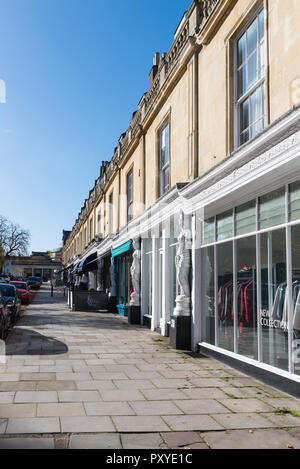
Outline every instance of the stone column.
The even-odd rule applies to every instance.
[[[133,287],[133,292],[131,296],[128,314],[128,322],[131,324],[141,324],[141,242],[140,238],[135,238],[133,241],[133,248],[134,248],[132,265],[130,269]]]

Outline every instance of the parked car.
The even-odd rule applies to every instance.
[[[3,340],[5,332],[9,328],[10,324],[10,315],[4,298],[1,292],[0,293],[0,339]]]
[[[14,285],[17,289],[17,290],[21,297],[21,300],[22,304],[28,305],[29,303],[30,298],[29,293],[29,287],[27,283],[28,282],[15,281],[11,281],[10,284]]]
[[[10,279],[8,278],[10,277],[5,276],[1,276],[0,279],[0,283],[8,283]]]
[[[10,315],[10,319],[12,323],[16,320],[20,313],[21,307],[21,298],[15,286],[10,284],[0,284],[0,292],[1,292],[4,299]]]
[[[29,285],[31,289],[39,289],[41,285],[41,284],[40,280],[36,277],[32,276],[33,277],[28,277],[26,280],[27,284]]]

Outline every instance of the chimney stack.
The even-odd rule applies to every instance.
[[[160,61],[160,53],[158,52],[156,52],[153,59],[153,65],[150,71],[149,76],[149,90],[152,88],[154,80],[158,70],[158,68]]]

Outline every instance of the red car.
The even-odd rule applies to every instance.
[[[16,281],[11,281],[10,284],[14,284],[17,289],[17,290],[21,297],[22,304],[28,305],[29,303],[29,288],[26,282]]]

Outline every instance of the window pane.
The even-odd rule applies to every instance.
[[[212,345],[215,345],[215,304],[214,281],[214,246],[210,247],[201,249],[202,262],[201,260],[202,272],[201,278],[202,280],[202,326],[202,340]]]
[[[285,223],[285,190],[286,189],[282,188],[267,195],[260,198],[259,204],[260,222],[260,229],[264,229]]]
[[[244,34],[240,40],[238,42],[238,67],[239,67],[245,62],[246,56],[246,34]]]
[[[261,88],[259,88],[251,95],[250,102],[250,116],[251,124],[255,122],[260,118],[262,114],[261,109],[262,109],[261,98]]]
[[[214,218],[210,218],[212,219],[205,220],[203,223],[203,244],[209,244],[214,242],[215,240],[215,227]]]
[[[292,345],[293,349],[293,355],[294,374],[300,375],[300,308],[300,226],[298,225],[293,227],[292,228],[291,238],[292,242],[292,281],[293,279],[292,288],[292,297],[293,301],[292,312],[293,336],[293,341]]]
[[[265,74],[265,52],[264,41],[259,48],[260,60],[260,64],[258,74],[258,78],[261,79]]]
[[[248,99],[242,103],[241,108],[241,121],[240,125],[241,127],[241,131],[242,131],[246,130],[249,126],[250,122],[250,115],[249,117],[250,105],[249,107],[250,100]]]
[[[256,19],[251,25],[248,30],[247,32],[248,46],[248,55],[249,55],[257,48],[258,40],[258,20]]]
[[[240,140],[240,145],[242,145],[248,141],[250,137],[250,135],[249,130],[244,131],[241,135]]]
[[[218,346],[229,351],[234,351],[234,321],[233,298],[233,246],[232,242],[217,245],[218,285]]]
[[[250,132],[251,138],[253,138],[259,133],[263,130],[264,126],[264,121],[265,120],[261,119],[253,125],[251,127]]]
[[[300,219],[300,181],[290,185],[290,221],[294,221]]]
[[[160,168],[162,169],[164,167],[166,158],[165,157],[165,148],[161,148],[160,157]]]
[[[264,37],[264,11],[262,11],[259,16],[259,37],[261,41]]]
[[[236,209],[236,234],[237,236],[256,231],[256,204],[255,200],[241,206]]]
[[[256,281],[256,237],[254,236],[237,240],[237,312],[238,310],[237,327],[238,353],[253,359],[257,359],[258,355],[257,334],[257,304]]]
[[[248,65],[248,80],[247,89],[248,89],[257,81],[258,77],[257,70],[258,72],[257,59],[257,54],[256,52],[249,58]]]
[[[238,99],[243,95],[244,95],[247,89],[246,72],[246,66],[243,66],[238,72],[238,89],[237,93],[238,95]]]
[[[233,236],[233,215],[232,211],[229,211],[217,217],[217,240],[219,241],[230,238]]]
[[[286,262],[286,231],[283,229],[277,231],[261,234],[261,306],[260,321],[262,328],[262,348],[263,362],[281,369],[288,370],[288,339],[287,318],[288,306],[287,295]]]

